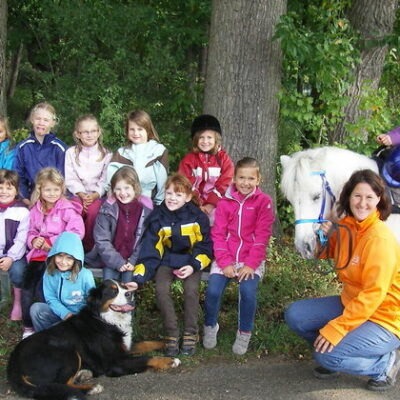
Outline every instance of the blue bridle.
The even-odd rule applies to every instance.
[[[322,185],[322,201],[320,210],[318,218],[312,219],[301,219],[295,220],[295,224],[310,223],[321,223],[329,221],[324,218],[327,197],[327,193],[330,196],[331,200],[330,208],[332,209],[333,205],[336,201],[336,198],[326,178],[326,171],[315,171],[310,173],[310,175],[313,176],[319,175],[321,177]],[[320,228],[317,232],[322,246],[325,243],[326,239],[321,229]]]

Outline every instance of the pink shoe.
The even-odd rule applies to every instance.
[[[34,334],[35,332],[33,328],[28,327],[24,327],[22,335],[22,340],[25,339],[30,336]]]

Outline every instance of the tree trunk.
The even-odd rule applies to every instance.
[[[280,88],[281,68],[281,53],[279,42],[272,39],[278,19],[286,10],[286,0],[270,1],[266,0],[213,0],[204,103],[204,112],[214,115],[221,121],[224,148],[235,162],[245,156],[255,157],[260,163],[263,180],[262,188],[275,199],[275,177],[278,135],[277,136],[279,107],[277,95]]]
[[[13,58],[11,73],[9,80],[7,94],[7,98],[11,99],[14,95],[17,83],[22,56],[23,50],[23,43],[21,42],[18,48],[17,52]]]
[[[0,0],[0,115],[5,116],[7,111],[6,106],[6,48],[7,26],[7,15],[8,11],[7,4],[7,0]]]
[[[351,98],[344,111],[345,115],[344,120],[338,124],[331,138],[331,143],[336,142],[343,143],[344,138],[349,134],[346,130],[346,124],[351,123],[355,123],[360,116],[368,116],[371,111],[361,111],[359,107],[365,85],[374,90],[378,88],[387,51],[387,45],[383,45],[381,41],[387,35],[391,33],[396,15],[397,4],[398,0],[353,0],[348,16],[352,27],[360,33],[361,61],[354,69],[354,81],[347,94]]]

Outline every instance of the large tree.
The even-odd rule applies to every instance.
[[[338,142],[342,143],[347,134],[346,128],[346,124],[356,122],[360,116],[367,116],[370,111],[366,111],[360,110],[360,101],[367,88],[374,90],[378,88],[387,51],[387,46],[384,40],[386,36],[392,32],[393,26],[395,19],[398,0],[353,0],[348,13],[348,17],[352,26],[360,35],[359,45],[361,52],[361,61],[355,67],[353,73],[354,80],[347,94],[351,99],[344,110],[345,117],[343,121],[338,124],[331,138],[331,142]]]
[[[204,112],[218,116],[222,125],[224,146],[235,162],[245,156],[252,156],[260,161],[264,180],[263,188],[270,194],[275,195],[275,175],[277,144],[277,132],[279,104],[277,95],[280,87],[281,69],[281,53],[279,42],[273,39],[276,24],[286,9],[286,0],[276,0],[272,2],[267,0],[213,0],[204,103]]]
[[[0,115],[6,115],[7,108],[6,107],[6,67],[5,69],[6,64],[5,60],[6,56],[6,47],[7,25],[7,0],[0,0]]]

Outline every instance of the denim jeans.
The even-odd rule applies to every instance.
[[[26,258],[24,257],[20,259],[13,262],[8,272],[11,283],[17,288],[21,288],[23,282],[25,270],[27,263]]]
[[[133,271],[129,271],[119,272],[118,270],[108,267],[103,267],[103,278],[104,280],[111,279],[116,280],[123,283],[127,283],[132,281],[133,277]]]
[[[256,307],[257,302],[256,298],[258,282],[260,278],[255,274],[253,279],[244,280],[239,283],[239,305],[238,328],[239,330],[248,332],[253,330]],[[225,275],[214,273],[216,274],[210,274],[205,299],[205,326],[215,326],[218,321],[218,314],[220,309],[222,296],[227,285],[231,279],[224,276]]]
[[[56,323],[61,321],[61,318],[54,313],[48,305],[47,303],[43,303],[37,302],[32,305],[30,309],[30,314],[33,325],[35,332],[38,332],[48,328]]]
[[[320,365],[332,371],[342,372],[354,375],[364,375],[376,380],[385,379],[386,373],[393,363],[394,351],[400,345],[400,341],[398,337],[381,326],[371,321],[366,321],[355,329],[346,334],[330,353],[314,352],[313,356]],[[319,334],[319,330],[333,319],[341,315],[344,309],[339,296],[301,300],[291,304],[285,314],[285,319],[290,329],[306,340],[312,345]]]

